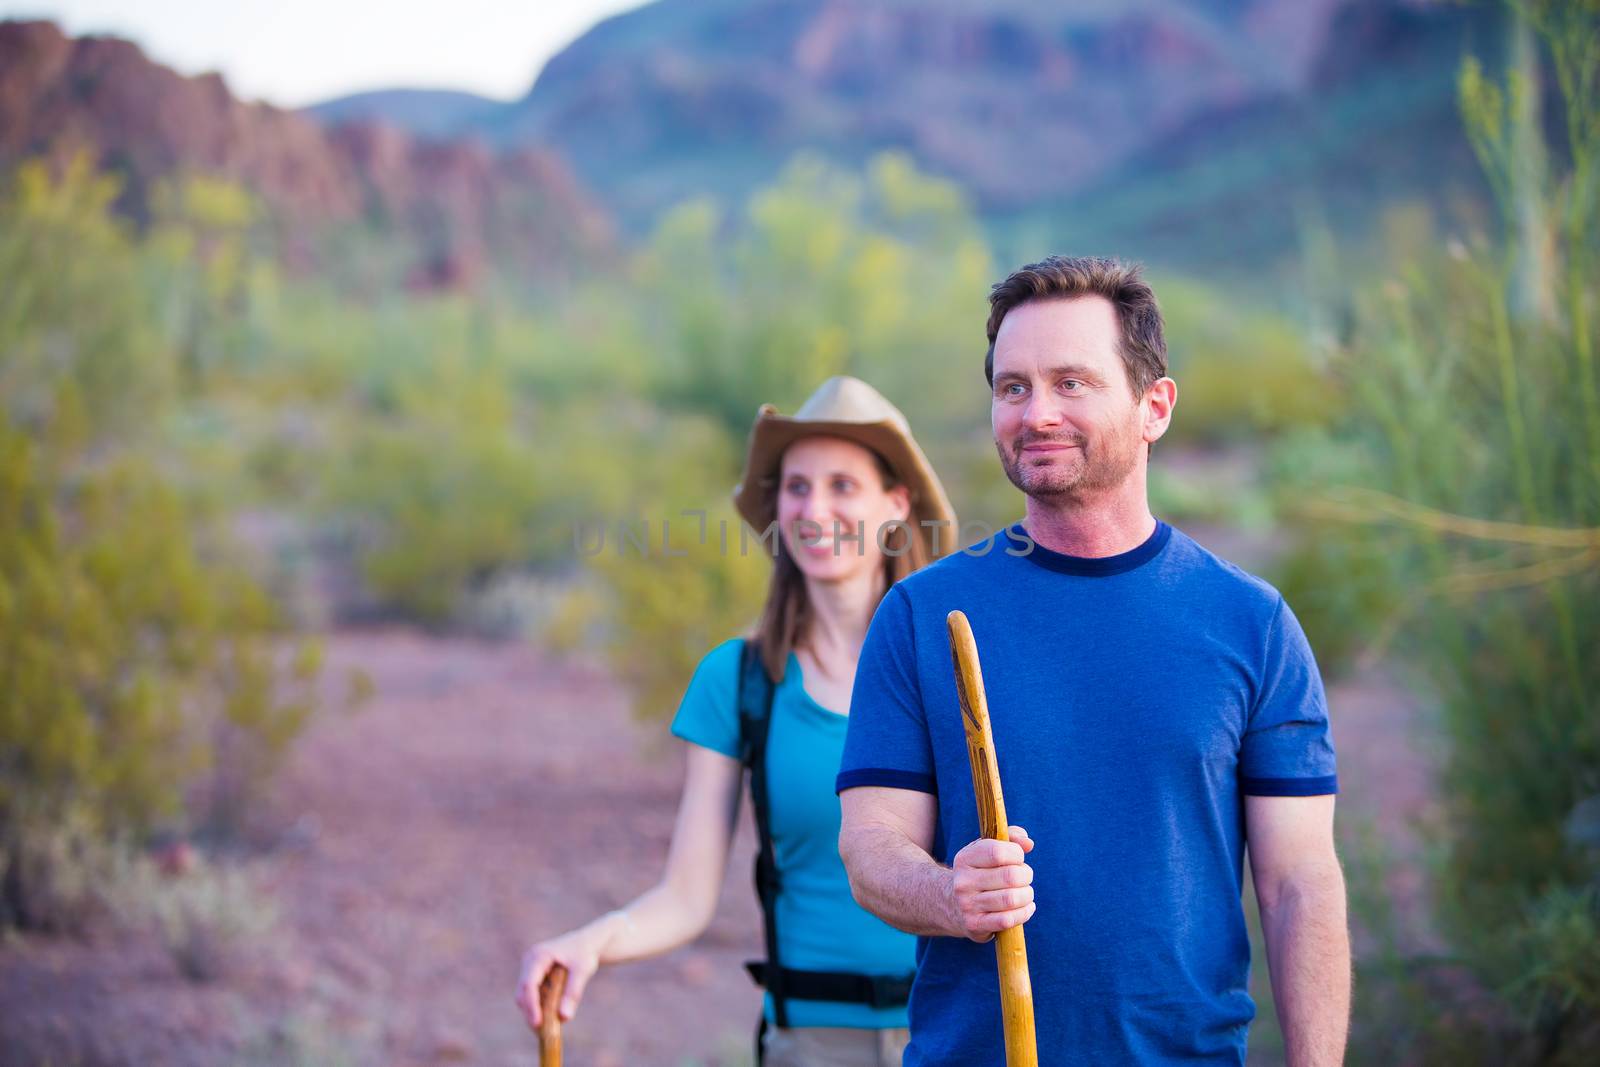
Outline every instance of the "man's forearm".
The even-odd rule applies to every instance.
[[[1262,901],[1261,913],[1277,1013],[1284,1038],[1288,1067],[1334,1067],[1342,1063],[1348,1031],[1351,999],[1351,964],[1344,883],[1336,864],[1329,869],[1285,883],[1272,902]]]
[[[864,827],[851,830],[840,841],[854,898],[863,907],[898,929],[923,936],[964,936],[964,932],[952,912],[952,870],[937,863],[930,854],[900,832],[886,827]]]

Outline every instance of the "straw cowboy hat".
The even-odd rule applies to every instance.
[[[826,380],[792,417],[780,415],[771,403],[760,406],[750,437],[744,471],[732,495],[739,514],[758,533],[763,532],[776,518],[776,488],[782,452],[795,440],[812,435],[837,436],[860,444],[879,454],[911,495],[910,522],[928,549],[930,560],[953,549],[957,534],[953,509],[933,468],[914,439],[905,416],[873,387],[855,377],[837,376]],[[943,528],[923,527],[922,522],[943,522]]]

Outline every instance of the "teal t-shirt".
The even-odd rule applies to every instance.
[[[819,706],[804,690],[799,660],[791,652],[784,678],[775,688],[767,749],[771,831],[782,884],[776,905],[781,963],[791,969],[908,976],[914,969],[915,938],[892,927],[860,907],[853,899],[837,848],[841,817],[834,785],[842,757],[848,717]],[[734,638],[714,648],[700,661],[671,726],[673,735],[736,759],[739,751],[738,693],[741,641]],[[877,1009],[868,1005],[791,999],[787,1003],[791,1027],[905,1028],[906,1008]],[[770,1021],[773,1007],[769,996],[764,1009]]]

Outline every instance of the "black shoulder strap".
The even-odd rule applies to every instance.
[[[753,879],[763,913],[766,959],[745,963],[753,979],[772,996],[775,1026],[788,1027],[787,1002],[801,1000],[859,1003],[876,1008],[904,1007],[908,1001],[913,975],[877,975],[799,970],[780,965],[776,908],[781,882],[771,830],[766,756],[775,688],[753,642],[745,641],[742,650],[738,694],[741,764],[749,770],[753,812],[759,840]],[[764,1049],[758,1033],[757,1064],[764,1061]]]
[[[774,689],[754,642],[747,639],[743,644],[739,685],[739,701],[741,762],[749,769],[753,812],[758,835],[758,849],[754,871],[754,882],[763,913],[766,954],[765,985],[773,1000],[775,1025],[788,1027],[783,971],[779,962],[776,916],[779,876],[771,834],[766,771],[766,752]]]

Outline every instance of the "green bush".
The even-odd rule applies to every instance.
[[[184,476],[183,451],[166,433],[170,419],[208,387],[203,376],[185,370],[185,335],[160,314],[175,303],[227,300],[226,294],[193,292],[216,276],[207,267],[178,282],[163,272],[177,254],[168,246],[188,223],[171,215],[149,234],[139,235],[110,215],[116,184],[92,173],[80,160],[57,172],[39,163],[20,167],[0,197],[0,268],[12,282],[0,289],[0,641],[5,649],[0,681],[0,923],[59,929],[82,924],[75,884],[93,873],[91,842],[165,821],[224,826],[273,770],[310,712],[315,650],[303,650],[290,688],[280,685],[272,658],[284,632],[274,606],[238,563],[205,494]]]
[[[978,499],[999,476],[994,464],[968,463],[975,434],[987,435],[983,326],[991,265],[980,231],[955,187],[920,174],[901,156],[886,154],[857,176],[802,156],[730,222],[705,203],[686,204],[666,216],[632,267],[632,288],[617,294],[613,312],[634,324],[611,333],[647,339],[652,356],[647,383],[666,415],[636,410],[598,424],[608,461],[585,470],[595,484],[615,485],[611,500],[591,500],[590,514],[611,528],[606,550],[583,561],[594,584],[583,593],[614,667],[634,692],[642,715],[670,715],[698,659],[714,644],[747,628],[760,613],[771,559],[727,504],[757,410],[765,402],[791,413],[827,376],[850,373],[869,381],[903,409],[957,501]],[[640,521],[649,523],[651,552],[614,551],[618,522],[638,530]],[[661,522],[673,531],[674,558],[661,552]],[[703,508],[709,536],[701,543],[698,521],[681,513]]]
[[[1288,317],[1254,306],[1234,293],[1185,278],[1161,278],[1154,281],[1165,321],[1171,373],[1179,387],[1179,401],[1169,443],[1216,443],[1251,441],[1289,429],[1325,426],[1337,413],[1342,402],[1339,385],[1328,377],[1315,359],[1300,327]]]
[[[1308,499],[1300,517],[1318,538],[1312,558],[1337,561],[1317,581],[1345,581],[1353,618],[1381,612],[1394,649],[1438,698],[1444,745],[1440,779],[1448,846],[1436,878],[1437,920],[1465,977],[1428,985],[1427,1010],[1450,1024],[1429,1026],[1425,1062],[1580,1063],[1600,1056],[1600,992],[1593,856],[1564,830],[1600,788],[1600,525],[1600,413],[1590,317],[1596,300],[1594,182],[1600,160],[1600,24],[1592,5],[1547,3],[1521,7],[1546,44],[1564,94],[1567,169],[1545,176],[1524,164],[1539,138],[1528,77],[1516,68],[1500,83],[1469,60],[1460,78],[1464,118],[1505,210],[1505,233],[1455,242],[1361,295],[1356,340],[1335,364],[1349,404],[1335,434],[1350,462]],[[1425,968],[1395,975],[1400,985],[1429,981]]]
[[[642,325],[638,331],[656,354],[652,390],[669,405],[718,420],[731,440],[743,445],[759,404],[769,403],[791,412],[831,374],[852,374],[869,381],[904,411],[958,504],[987,487],[969,478],[964,463],[973,433],[987,433],[987,403],[982,371],[987,288],[994,279],[992,263],[973,215],[955,186],[918,173],[904,157],[891,154],[876,158],[862,175],[844,172],[802,156],[773,185],[754,194],[740,217],[725,220],[708,203],[692,203],[668,213],[637,260],[635,275]]]
[[[275,767],[312,708],[309,697],[285,701],[278,695],[270,656],[278,632],[274,610],[250,579],[232,567],[208,561],[179,499],[141,466],[128,462],[81,474],[65,489],[61,472],[28,441],[0,422],[0,632],[7,636],[7,680],[0,696],[0,830],[6,853],[16,860],[37,821],[69,823],[81,817],[99,832],[139,829],[183,812],[185,783],[205,780],[207,801],[193,816],[213,826],[225,826]],[[9,866],[5,874],[5,919],[28,925],[31,912],[24,868]],[[300,681],[308,685],[316,664],[301,661]]]

